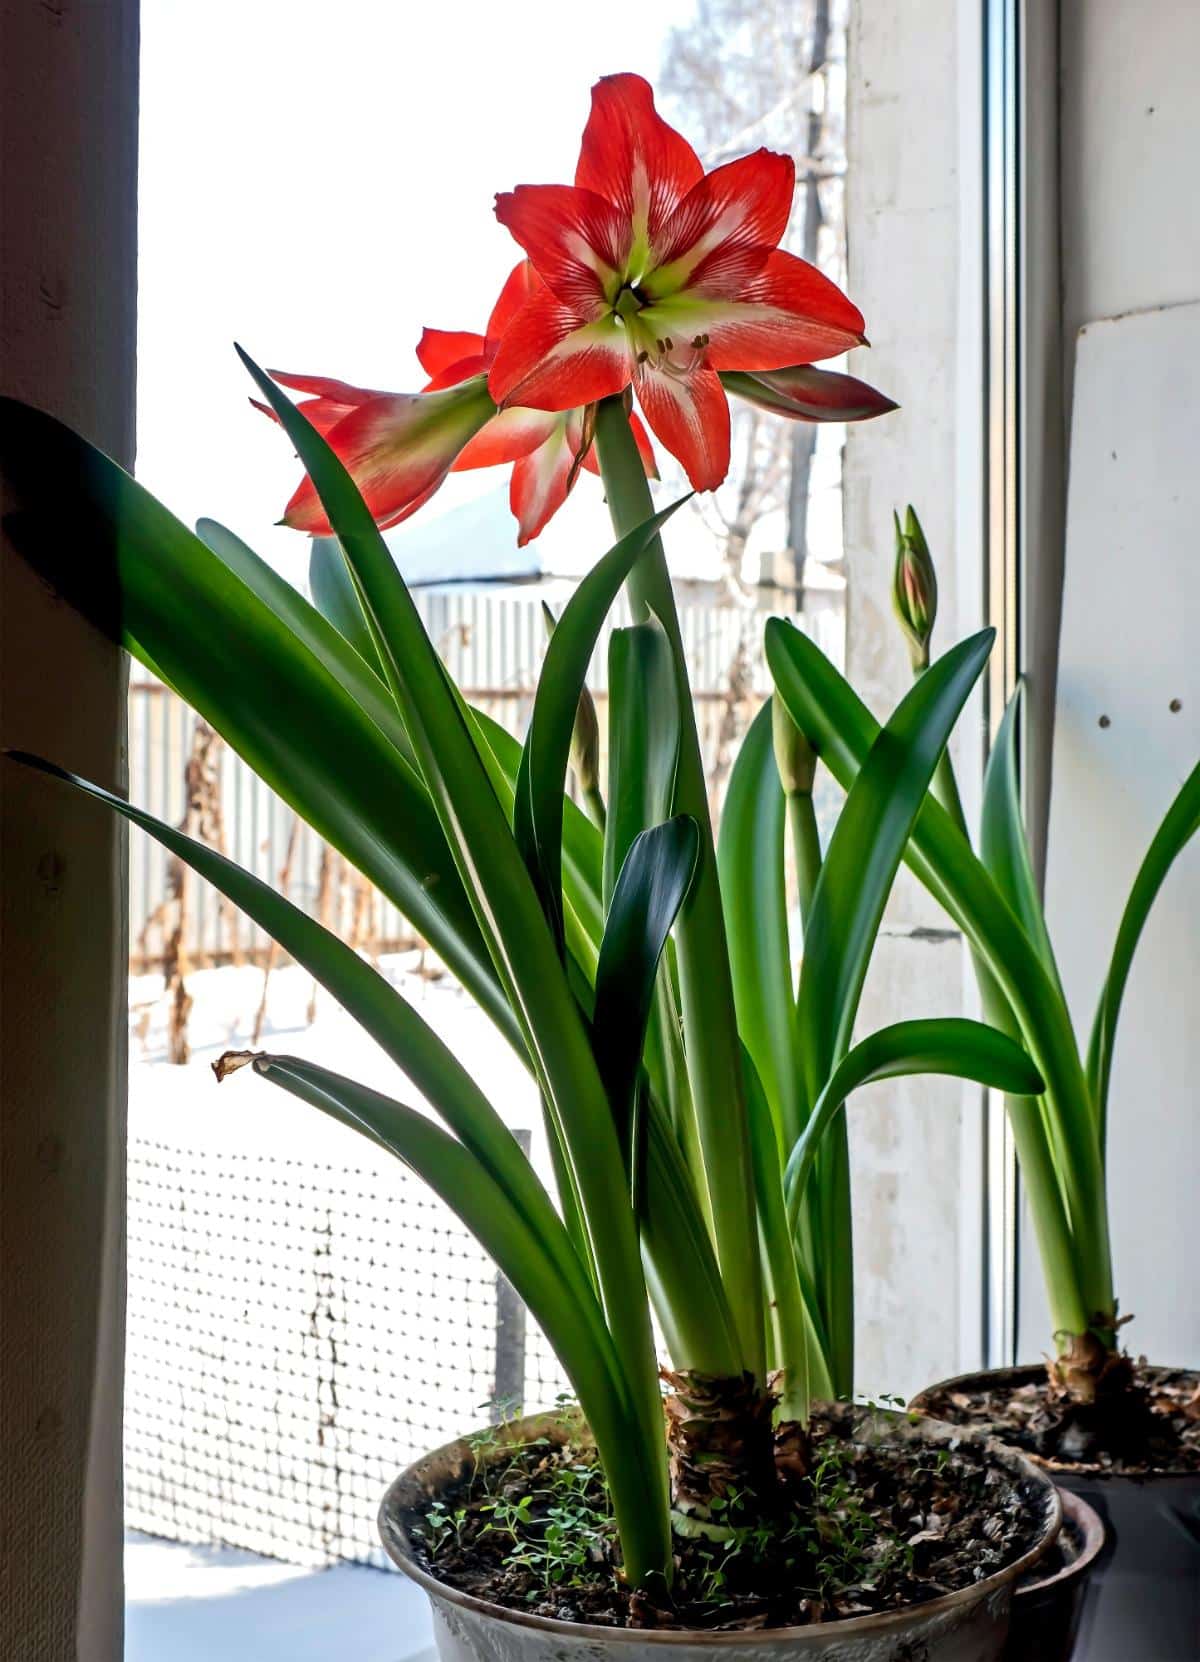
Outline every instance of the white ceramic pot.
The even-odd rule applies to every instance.
[[[970,1440],[985,1448],[991,1461],[1023,1479],[1037,1493],[1042,1512],[1040,1534],[1029,1552],[1000,1572],[968,1588],[908,1609],[811,1626],[738,1633],[625,1630],[559,1621],[511,1610],[479,1599],[439,1582],[418,1562],[410,1532],[422,1507],[474,1471],[475,1457],[467,1438],[445,1446],[411,1465],[387,1490],[378,1521],[387,1554],[430,1598],[439,1656],[443,1662],[638,1662],[642,1658],[676,1662],[864,1662],[999,1662],[1004,1653],[1015,1581],[1036,1565],[1057,1537],[1062,1517],[1059,1497],[1051,1481],[1020,1453],[930,1420],[915,1420],[906,1415],[873,1416],[886,1418],[888,1436],[937,1444]],[[505,1441],[565,1438],[561,1416],[546,1415],[515,1422],[505,1432]]]

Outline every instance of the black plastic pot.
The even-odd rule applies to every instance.
[[[1076,1662],[1200,1662],[1200,1473],[1160,1473],[1142,1477],[1116,1476],[1054,1462],[1041,1462],[1061,1489],[1080,1497],[1100,1516],[1107,1537],[1086,1581],[1073,1650],[1061,1654]],[[913,1398],[912,1409],[932,1416],[931,1398],[945,1390],[1016,1389],[1045,1377],[1041,1365],[965,1375],[936,1385]],[[1028,1662],[1042,1652],[1016,1652],[1011,1662]],[[953,1418],[939,1402],[937,1417]]]
[[[1060,1488],[1063,1504],[1063,1526],[1050,1556],[1016,1586],[1004,1662],[1072,1662],[1083,1610],[1088,1580],[1106,1542],[1105,1526],[1093,1508],[1079,1496]]]

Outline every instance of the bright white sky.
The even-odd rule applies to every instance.
[[[692,15],[693,0],[608,0],[593,8],[552,0],[204,0],[143,0],[140,219],[139,476],[186,522],[205,512],[226,521],[296,581],[307,563],[307,538],[271,527],[298,479],[297,464],[280,432],[246,403],[250,386],[230,344],[236,339],[264,366],[325,374],[397,391],[417,390],[421,380],[413,352],[422,325],[479,329],[518,250],[491,214],[494,193],[522,182],[570,182],[593,80],[604,73],[630,69],[656,77],[667,29]],[[490,469],[478,482],[494,489],[505,475]]]

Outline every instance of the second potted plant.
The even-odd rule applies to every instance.
[[[962,930],[974,960],[983,1010],[993,1026],[1023,1040],[1044,1075],[1047,1090],[1037,1099],[1008,1098],[1008,1110],[1054,1323],[1047,1364],[954,1378],[920,1393],[912,1407],[960,1424],[980,1427],[1029,1453],[1098,1512],[1109,1528],[1109,1547],[1097,1563],[1076,1655],[1091,1662],[1123,1662],[1134,1656],[1173,1658],[1193,1654],[1200,1624],[1200,1373],[1136,1361],[1122,1347],[1109,1234],[1105,1141],[1110,1075],[1122,1000],[1139,937],[1173,862],[1200,826],[1200,765],[1193,769],[1169,807],[1131,888],[1086,1044],[1075,1035],[1033,872],[1021,815],[1017,774],[1018,691],[1004,717],[986,774],[978,850],[972,846],[947,755],[914,826],[907,862]],[[780,698],[841,783],[851,787],[877,735],[877,725],[833,666],[797,632],[772,624],[767,647]],[[894,601],[912,653],[917,684],[928,675],[937,590],[933,561],[912,508],[898,524]]]

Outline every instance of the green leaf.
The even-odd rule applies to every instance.
[[[638,1165],[631,1135],[634,1100],[659,963],[671,929],[695,874],[700,838],[694,821],[682,815],[638,835],[625,859],[610,906],[597,969],[592,1043],[612,1109],[620,1145],[626,1150],[631,1178]]]
[[[937,764],[957,718],[986,661],[995,635],[989,628],[950,650],[912,687],[876,739],[850,790],[828,848],[816,888],[806,935],[797,1011],[798,1039],[811,1103],[848,1047],[873,947],[896,873]]]
[[[406,586],[359,492],[336,454],[280,389],[242,352],[243,360],[297,450],[339,540],[392,691],[416,751],[419,765],[508,998],[527,1039],[550,1122],[590,1240],[605,1313],[630,1383],[639,1423],[646,1437],[662,1431],[657,1368],[634,1219],[628,1200],[623,1159],[587,1033],[539,900],[472,732]],[[549,648],[567,656],[576,637],[565,612]],[[565,758],[557,779],[557,822],[561,831]],[[578,692],[566,711],[568,749]]]
[[[384,668],[373,639],[344,557],[335,537],[314,537],[311,541],[309,568],[309,585],[315,607],[359,655],[381,681],[386,681]]]
[[[429,941],[507,1035],[516,1037],[486,947],[424,786],[389,738],[358,702],[365,689],[348,690],[332,658],[336,637],[317,651],[251,587],[109,459],[52,418],[11,400],[0,400],[0,458],[22,510],[6,520],[15,543],[52,585],[97,624],[155,667],[170,685],[207,720],[283,800],[375,883]]]
[[[680,738],[678,693],[669,643],[660,622],[653,618],[647,623],[613,630],[609,643],[608,819],[604,844],[603,890],[606,907],[629,849],[640,833],[671,815]]]
[[[1094,1312],[1113,1307],[1112,1271],[1103,1167],[1088,1090],[1069,1015],[1061,994],[1011,908],[945,809],[930,796],[919,813],[905,859],[961,929],[995,984],[981,983],[991,1016],[999,1020],[1006,1005],[1047,1084],[1044,1118],[1027,1103],[1015,1117],[1022,1167],[1029,1185],[1057,1328],[1071,1332],[1085,1332]],[[878,723],[822,651],[788,623],[773,618],[766,629],[767,658],[780,698],[836,779],[849,790],[879,733]]]
[[[852,1049],[838,1065],[821,1094],[806,1127],[789,1156],[784,1178],[792,1218],[797,1214],[822,1138],[853,1092],[867,1083],[913,1074],[939,1074],[968,1079],[1012,1095],[1036,1096],[1043,1090],[1043,1079],[1023,1048],[1007,1036],[979,1022],[958,1018],[906,1021],[881,1029]]]
[[[637,1586],[655,1575],[669,1575],[671,1556],[669,1517],[666,1505],[665,1443],[660,1433],[647,1443],[627,1409],[626,1383],[597,1305],[587,1303],[563,1281],[557,1262],[528,1228],[478,1160],[423,1115],[339,1074],[293,1056],[243,1053],[225,1060],[225,1072],[247,1063],[260,1076],[385,1148],[421,1176],[463,1221],[508,1278],[546,1334],[573,1385],[604,1466],[630,1580]]]
[[[404,775],[413,788],[425,791],[408,736],[391,697],[378,671],[340,630],[234,533],[215,520],[203,518],[197,521],[196,534],[229,572],[246,585],[325,667],[394,746],[402,760]],[[342,554],[333,539],[316,539],[330,545],[339,562]]]
[[[1093,1026],[1088,1055],[1088,1077],[1098,1117],[1102,1146],[1106,1127],[1107,1105],[1116,1033],[1120,1009],[1136,949],[1151,908],[1176,858],[1200,828],[1200,763],[1188,776],[1156,832],[1135,880],[1122,917]]]
[[[628,533],[588,572],[567,603],[548,642],[523,753],[514,807],[514,836],[536,882],[546,915],[561,941],[563,800],[574,723],[587,672],[603,623],[632,567],[678,507],[679,501]]]
[[[790,1147],[804,1125],[796,1047],[795,1008],[784,867],[786,804],[774,753],[770,700],[759,711],[744,738],[731,774],[720,824],[718,863],[739,1031],[767,1098],[782,1150]]]
[[[670,642],[677,684],[681,731],[673,810],[694,817],[701,833],[700,866],[675,934],[682,1021],[686,1045],[689,1090],[713,1236],[726,1289],[742,1334],[747,1369],[759,1376],[765,1371],[762,1280],[754,1199],[753,1166],[743,1105],[744,1081],[703,758],[688,680],[684,643],[661,539],[656,539],[630,573],[628,592],[635,623],[657,617]],[[606,398],[597,404],[595,442],[610,513],[619,535],[646,519],[651,500],[643,466],[621,398]]]
[[[988,762],[984,784],[981,817],[980,858],[1020,922],[1050,975],[1061,989],[1056,963],[1032,866],[1021,808],[1017,760],[1018,719],[1024,690],[1019,684],[1007,707]]]
[[[403,996],[357,952],[267,884],[225,856],[103,788],[37,757],[10,751],[11,759],[66,783],[115,812],[156,839],[238,906],[334,997],[407,1076],[501,1187],[550,1250],[563,1256],[564,1273],[580,1288],[586,1285],[581,1264],[571,1261],[570,1250],[555,1210],[514,1137],[466,1069]]]
[[[747,1084],[747,1111],[752,1149],[769,1321],[772,1327],[776,1367],[781,1373],[780,1410],[782,1418],[807,1422],[810,1400],[815,1396],[830,1398],[835,1393],[818,1312],[805,1300],[792,1232],[787,1214],[776,1126],[750,1051],[742,1050]]]

